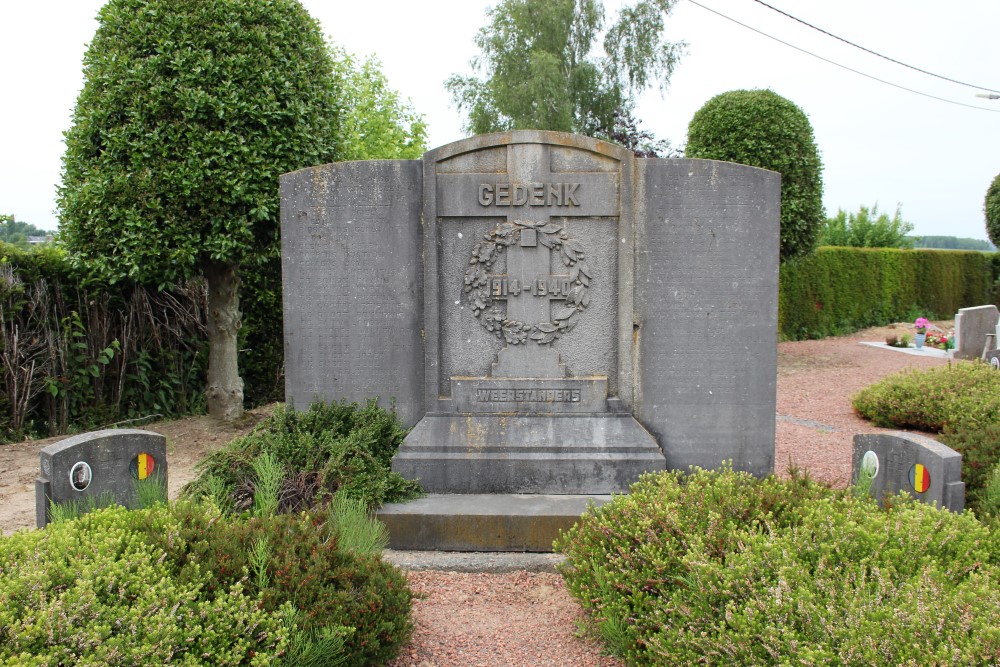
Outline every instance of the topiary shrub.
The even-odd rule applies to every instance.
[[[198,466],[199,476],[184,489],[187,497],[211,496],[222,509],[229,512],[247,511],[255,506],[255,497],[266,482],[262,477],[262,456],[279,466],[276,502],[278,512],[297,512],[324,504],[336,492],[362,500],[369,506],[414,498],[421,494],[419,485],[391,471],[391,460],[405,435],[405,430],[396,417],[370,401],[366,405],[339,403],[314,403],[306,412],[280,406],[249,434],[234,440],[202,461]]]
[[[291,630],[280,615],[261,607],[262,596],[249,592],[239,576],[221,582],[195,562],[182,564],[167,555],[188,550],[201,536],[184,530],[166,505],[145,510],[129,511],[117,506],[89,513],[77,519],[49,525],[45,530],[19,532],[0,539],[0,665],[273,665],[286,647]]]
[[[768,169],[781,173],[781,261],[811,252],[824,219],[822,200],[822,164],[809,120],[798,106],[770,90],[735,90],[718,95],[707,102],[694,116],[689,124],[686,151],[686,157],[720,160]]]
[[[877,426],[938,432],[948,429],[955,431],[980,429],[1000,423],[1000,374],[986,364],[978,362],[956,362],[946,366],[923,370],[910,370],[891,375],[859,392],[852,400],[856,412]]]
[[[561,569],[569,590],[592,614],[594,623],[612,650],[631,665],[792,665],[986,665],[1000,660],[1000,539],[970,513],[956,515],[897,495],[882,509],[871,499],[825,488],[801,478],[758,480],[746,474],[726,470],[716,472],[670,473],[644,476],[627,494],[586,513],[574,528],[560,537],[555,546],[568,557]]]
[[[986,230],[988,235],[994,246],[1000,247],[1000,175],[997,175],[990,184],[985,197],[984,206],[984,211],[986,222]]]

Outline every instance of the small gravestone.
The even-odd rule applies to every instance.
[[[874,474],[871,490],[872,494],[881,501],[884,496],[906,491],[922,502],[944,507],[954,512],[960,512],[964,509],[965,485],[961,480],[961,454],[931,438],[904,432],[893,433],[861,434],[854,436],[852,466],[852,479],[857,481],[863,468]]]
[[[954,354],[955,358],[962,359],[980,359],[983,353],[987,338],[987,334],[998,334],[1000,327],[1000,312],[995,305],[980,306],[960,309],[955,317],[956,347]],[[996,349],[1000,346],[995,339],[990,349]]]
[[[165,486],[167,479],[166,438],[162,435],[148,431],[123,429],[98,431],[74,436],[43,448],[40,453],[40,474],[36,481],[36,524],[40,529],[48,523],[49,504],[82,503],[114,503],[130,507],[137,506],[136,489],[138,483],[154,479]]]

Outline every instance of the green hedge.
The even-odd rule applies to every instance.
[[[926,316],[951,317],[961,308],[992,303],[995,297],[993,287],[999,265],[996,255],[978,252],[923,249],[907,250],[870,248],[821,247],[813,255],[784,263],[780,268],[779,331],[782,338],[796,340],[834,335],[909,318],[915,310]]]
[[[14,438],[26,435],[54,435],[122,420],[147,416],[185,414],[199,409],[203,401],[205,354],[205,294],[203,285],[194,282],[165,292],[126,280],[111,284],[93,277],[85,266],[76,266],[59,247],[24,250],[0,242],[0,437]]]

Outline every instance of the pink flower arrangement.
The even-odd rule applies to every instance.
[[[917,333],[926,333],[927,327],[929,326],[929,322],[926,318],[922,317],[918,317],[914,323]]]

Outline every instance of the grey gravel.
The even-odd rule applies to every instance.
[[[544,553],[476,552],[424,551],[406,551],[384,550],[382,559],[404,570],[415,571],[470,572],[505,573],[520,571],[535,572],[555,572],[556,565],[564,561],[565,557],[560,554]]]

